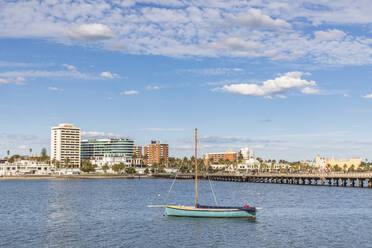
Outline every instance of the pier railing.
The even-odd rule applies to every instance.
[[[198,177],[201,179],[207,179],[219,181],[251,182],[260,183],[294,184],[297,185],[317,185],[321,186],[364,187],[372,188],[372,172],[359,172],[345,173],[334,172],[330,173],[254,173],[227,173],[211,174],[201,173]],[[194,179],[194,174],[177,174],[177,178],[182,179]],[[174,178],[176,174],[155,174],[154,177]]]

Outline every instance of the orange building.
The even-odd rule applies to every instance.
[[[224,153],[210,153],[204,154],[204,160],[206,165],[210,165],[212,163],[218,163],[221,159],[224,160],[229,160],[230,162],[234,162],[238,160],[238,157],[239,153],[234,151],[228,151]]]
[[[168,144],[160,144],[160,142],[156,141],[151,141],[151,144],[145,146],[144,149],[144,155],[146,156],[145,163],[145,164],[150,165],[154,163],[159,163],[163,162],[163,164],[168,164]]]

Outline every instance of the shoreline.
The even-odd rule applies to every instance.
[[[63,176],[55,175],[30,175],[26,176],[25,175],[21,176],[0,176],[0,181],[5,180],[3,181],[10,180],[59,180],[80,179],[135,179],[148,178],[152,178],[152,176],[144,175],[61,175]]]

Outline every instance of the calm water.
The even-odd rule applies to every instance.
[[[44,180],[0,181],[0,247],[189,247],[193,246],[198,247],[372,247],[372,189],[319,187],[225,182],[213,182],[219,202],[226,205],[241,205],[248,204],[262,207],[255,222],[244,219],[196,219],[164,217],[162,208],[147,208],[151,204],[163,204],[172,181],[163,179],[106,179],[104,180]],[[177,181],[169,197],[169,203],[185,204],[193,204],[193,181]],[[214,204],[208,181],[202,181],[200,187],[200,204]]]

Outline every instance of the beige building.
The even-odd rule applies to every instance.
[[[64,123],[59,125],[58,127],[52,127],[51,132],[51,162],[55,159],[65,166],[66,166],[67,161],[69,166],[76,167],[80,167],[81,147],[81,133],[80,129],[71,124]]]
[[[361,164],[361,160],[360,158],[340,159],[330,158],[326,158],[318,156],[316,156],[315,161],[317,168],[318,166],[320,170],[324,170],[328,168],[329,166],[329,169],[333,168],[333,170],[336,166],[336,165],[343,170],[348,170],[352,167],[354,167],[354,170],[357,170]]]

